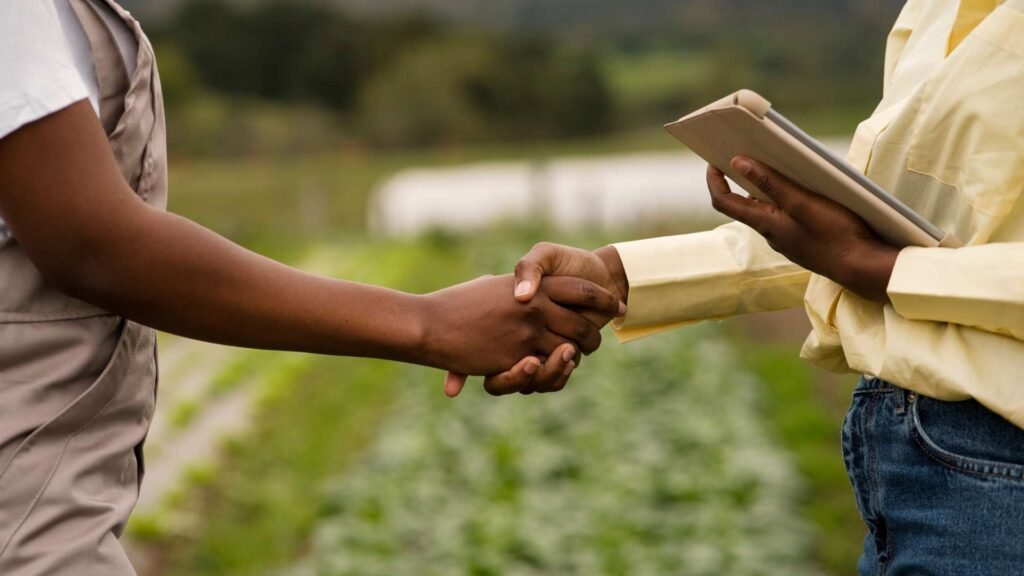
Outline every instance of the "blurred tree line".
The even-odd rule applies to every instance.
[[[315,3],[278,0],[243,7],[221,0],[190,0],[151,34],[155,39],[169,106],[186,106],[204,89],[230,95],[325,108],[341,115],[343,131],[379,146],[419,146],[452,142],[471,142],[498,138],[516,140],[589,135],[609,129],[613,106],[595,53],[558,45],[549,38],[452,29],[421,14],[385,20],[357,21],[335,10]]]
[[[335,3],[311,0],[240,2],[229,0],[182,0],[164,17],[146,25],[156,45],[169,111],[176,126],[170,142],[177,151],[211,154],[251,151],[260,139],[277,142],[276,151],[305,150],[346,141],[381,147],[415,147],[482,142],[586,137],[614,130],[659,125],[742,86],[759,90],[795,117],[821,111],[834,117],[865,112],[880,94],[883,40],[899,6],[891,0],[787,1],[766,5],[742,0],[691,0],[674,4],[672,19],[654,17],[646,28],[608,22],[599,27],[566,19],[566,25],[496,26],[447,20],[427,11],[353,15]],[[837,120],[838,131],[847,130],[849,121]]]

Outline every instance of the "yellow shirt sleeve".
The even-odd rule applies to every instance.
[[[888,287],[888,293],[895,311],[905,319],[953,323],[1024,340],[1024,243],[997,243],[956,249],[936,249],[908,248],[901,251]]]
[[[761,236],[744,224],[731,223],[706,232],[616,244],[630,285],[628,313],[614,324],[617,336],[624,342],[691,322],[722,318],[739,314],[785,309],[801,305],[810,274],[773,250]]]

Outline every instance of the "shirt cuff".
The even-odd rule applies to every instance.
[[[988,331],[1021,339],[1024,335],[1024,307],[1016,288],[1020,284],[1021,275],[1004,250],[1016,250],[1012,246],[988,245],[984,249],[904,248],[898,256],[887,290],[893,308],[901,317],[911,320],[942,322],[975,327]],[[974,250],[970,255],[963,250]]]
[[[776,310],[800,305],[810,274],[771,249],[765,240],[750,228],[736,222],[705,232],[616,244],[630,287],[627,315],[612,324],[621,340],[630,340],[697,321],[722,319],[737,314]]]
[[[739,273],[739,267],[731,253],[715,231],[622,243],[614,245],[619,254],[630,286],[628,313],[614,322],[613,327],[621,331],[642,329],[645,334],[685,322],[716,316],[726,316],[736,308],[737,286],[721,280]]]

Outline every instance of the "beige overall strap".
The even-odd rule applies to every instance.
[[[108,136],[114,131],[125,110],[125,97],[130,81],[121,52],[112,33],[102,18],[96,6],[88,0],[69,0],[69,4],[75,12],[89,41],[95,64],[95,68],[100,96],[100,120]]]

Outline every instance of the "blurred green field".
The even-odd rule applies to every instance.
[[[827,381],[796,359],[797,341],[751,342],[741,321],[684,329],[640,345],[621,346],[611,341],[576,374],[572,388],[561,395],[494,401],[475,389],[454,403],[442,399],[438,372],[374,361],[253,351],[243,362],[258,372],[255,426],[242,437],[227,439],[219,461],[193,470],[160,515],[138,518],[128,530],[165,575],[404,574],[420,561],[423,574],[665,574],[846,574],[855,563],[862,533],[839,454],[839,432],[848,386]],[[674,146],[657,131],[589,142],[546,145],[524,151],[521,146],[376,155],[353,150],[311,156],[174,162],[170,208],[260,251],[289,262],[313,262],[336,276],[424,293],[480,274],[505,272],[534,241],[546,239],[594,247],[608,241],[672,230],[636,230],[567,236],[550,230],[510,228],[471,238],[435,234],[410,243],[367,239],[363,218],[372,187],[405,165],[446,165],[485,159],[597,153]],[[548,470],[541,475],[524,468],[536,450],[547,466],[581,450],[590,455],[572,464],[571,474]],[[388,447],[431,437],[453,425],[468,453],[453,438],[423,440],[422,452],[391,454]],[[622,445],[617,432],[652,425],[645,442]],[[540,495],[552,491],[569,507],[552,517]],[[544,542],[550,539],[575,551],[563,559]],[[656,495],[665,482],[681,482],[678,495]],[[613,462],[626,476],[616,483],[603,477]],[[761,458],[768,468],[751,470],[739,461]],[[186,421],[197,408],[185,406],[177,416]],[[492,479],[511,493],[489,493]],[[706,344],[717,351],[706,356],[692,351]],[[643,485],[629,486],[630,473],[645,478]],[[441,529],[460,546],[436,540]],[[314,210],[303,204],[303,194],[314,194]],[[713,384],[699,384],[705,372],[714,374]],[[235,374],[209,375],[230,384]],[[577,524],[559,529],[563,515]],[[499,537],[508,530],[516,535],[510,543]],[[704,426],[675,424],[696,420]]]
[[[216,399],[243,389],[256,398],[252,426],[242,435],[224,438],[220,459],[195,464],[158,510],[134,517],[128,531],[155,576],[375,574],[846,574],[852,571],[863,534],[839,454],[839,429],[849,390],[848,380],[826,379],[796,359],[800,333],[760,338],[743,320],[688,328],[635,345],[619,346],[608,332],[605,347],[579,369],[570,389],[559,395],[494,401],[475,388],[453,403],[442,398],[438,372],[376,361],[254,351],[234,354],[210,371],[205,393],[162,404],[175,431],[189,428]],[[671,42],[630,49],[609,43],[595,54],[614,106],[610,131],[603,136],[531,142],[495,140],[470,145],[457,139],[429,148],[382,150],[355,136],[361,117],[299,99],[223,93],[196,75],[202,61],[188,60],[186,28],[157,36],[167,96],[171,143],[170,208],[263,254],[335,276],[423,293],[482,274],[510,271],[516,257],[542,238],[595,248],[604,242],[691,231],[701,222],[668,222],[652,228],[568,235],[540,228],[503,228],[469,238],[437,234],[406,243],[370,238],[365,227],[371,192],[389,176],[407,167],[448,166],[488,160],[535,160],[566,156],[680,149],[659,125],[741,86],[776,85],[755,62],[760,54],[683,49]],[[783,111],[816,135],[848,134],[868,111],[865,101]],[[167,389],[184,373],[168,369],[161,384]]]

